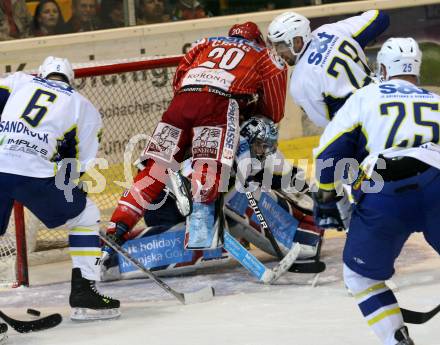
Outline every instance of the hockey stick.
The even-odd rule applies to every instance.
[[[105,232],[101,230],[100,233],[100,237],[106,244],[112,248],[140,270],[144,273],[155,282],[164,290],[171,294],[183,304],[187,304],[203,302],[210,300],[213,298],[215,292],[213,287],[206,287],[194,292],[188,293],[181,293],[175,290],[142,265],[138,260],[130,255],[127,251],[112,240],[106,236]]]
[[[306,261],[302,262],[296,262],[289,268],[288,272],[301,273],[312,273],[316,274],[321,273],[326,270],[326,264],[320,260],[321,249],[322,247],[323,239],[321,238],[320,242],[319,242],[316,255],[312,258]],[[302,207],[294,200],[288,194],[281,190],[276,190],[275,192],[278,196],[288,200],[289,209],[293,207],[290,203],[296,208],[304,214],[306,215],[313,216],[313,212],[310,210]]]
[[[272,269],[268,268],[262,263],[236,240],[234,237],[227,232],[224,232],[224,248],[241,264],[261,281],[266,284],[272,284],[282,275],[287,271],[292,264],[297,258],[300,252],[300,245],[296,242],[291,249],[283,259]]]
[[[249,205],[253,210],[260,224],[260,227],[264,232],[268,238],[276,254],[281,261],[284,257],[284,256],[279,246],[274,237],[272,232],[269,227],[258,205],[258,203],[254,197],[252,192],[245,192],[246,196],[248,200]]]
[[[0,345],[5,344],[8,338],[7,334],[8,328],[7,324],[3,323],[0,323]]]
[[[15,320],[7,315],[0,311],[0,318],[2,319],[15,330],[20,333],[26,333],[44,330],[55,327],[62,322],[62,317],[59,313],[52,314],[42,318],[34,320],[28,321]]]
[[[425,323],[435,316],[437,314],[440,312],[440,304],[430,311],[426,312],[420,312],[409,310],[401,307],[401,311],[403,316],[404,322],[414,324],[421,324]]]
[[[252,193],[253,192],[246,192],[247,199],[257,218],[259,220],[260,226],[263,230],[268,238],[279,258],[283,261],[283,254],[270,229]],[[295,264],[294,262],[296,259],[292,261],[292,265],[288,269],[289,272],[300,273],[313,273],[317,274],[323,272],[326,268],[325,262],[319,261],[321,245],[322,241],[319,245],[317,254],[314,262],[304,263],[299,263]],[[291,260],[287,260],[288,263]]]
[[[288,270],[289,272],[298,273],[312,273],[316,274],[325,271],[326,267],[325,263],[321,261],[311,261],[309,262],[294,262]]]

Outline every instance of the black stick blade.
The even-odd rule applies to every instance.
[[[440,312],[440,305],[439,305],[432,310],[427,312],[420,312],[409,310],[401,307],[401,311],[403,316],[404,322],[414,324],[422,324],[428,321]]]
[[[60,314],[56,313],[39,319],[28,321],[15,320],[0,311],[0,317],[15,330],[20,333],[26,333],[39,331],[49,329],[54,327],[58,325],[62,322],[62,317]]]
[[[0,323],[0,334],[3,334],[7,332],[8,328],[7,324],[3,323]]]
[[[323,272],[326,268],[326,264],[324,262],[320,261],[315,261],[311,262],[295,263],[289,268],[288,272],[299,273],[315,273],[315,274]]]

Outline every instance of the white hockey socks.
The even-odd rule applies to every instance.
[[[99,236],[98,237],[99,229],[97,225],[92,227],[78,227],[72,228],[69,232],[69,253],[71,257],[73,268],[80,268],[83,277],[89,280],[96,281],[100,281],[100,268],[101,252]]]
[[[72,260],[73,268],[80,268],[83,277],[89,280],[96,281],[100,280],[101,249],[99,235],[99,211],[95,204],[89,199],[87,199],[87,203],[85,208],[81,214],[65,223],[69,228],[69,253]]]
[[[368,324],[380,339],[384,345],[395,345],[399,342],[395,338],[395,332],[404,325],[403,318],[397,300],[392,291],[386,285],[384,281],[373,280],[362,276],[353,271],[344,264],[344,279],[346,286],[350,289],[357,301],[358,305]]]

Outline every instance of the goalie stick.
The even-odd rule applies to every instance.
[[[266,284],[272,284],[282,275],[287,271],[292,264],[297,258],[300,252],[300,245],[296,242],[291,249],[283,259],[272,269],[268,268],[262,263],[236,240],[234,237],[227,232],[224,232],[224,248],[250,272],[254,275],[261,281]]]
[[[259,222],[260,226],[260,227],[264,232],[268,238],[275,252],[280,260],[281,260],[285,257],[284,256],[279,246],[274,237],[272,232],[269,227],[267,222],[264,217],[263,213],[262,213],[254,196],[252,192],[245,192],[246,196],[248,200],[249,205],[253,210]]]
[[[426,312],[420,312],[409,310],[401,307],[401,311],[403,316],[404,322],[414,324],[421,324],[425,323],[435,316],[437,314],[440,312],[440,305],[438,305],[430,311]]]
[[[288,272],[301,273],[312,273],[316,274],[321,273],[326,270],[326,264],[320,260],[321,248],[322,248],[323,238],[321,238],[320,242],[319,242],[316,255],[312,258],[306,261],[302,262],[296,262],[289,268]],[[313,212],[306,208],[301,206],[293,199],[288,194],[281,190],[276,190],[275,194],[288,200],[292,203],[303,213],[310,216],[313,216]],[[313,207],[313,200],[312,205]]]
[[[296,273],[320,273],[325,270],[326,266],[324,262],[319,261],[320,248],[321,242],[314,262],[302,263],[294,264],[299,254],[295,256],[293,255],[295,243],[294,244],[289,252],[286,256],[289,255],[289,257],[285,258],[264,217],[252,192],[245,192],[248,202],[248,203],[254,212],[258,220],[260,227],[266,235],[279,259],[281,260],[277,268],[282,266],[284,269],[278,269],[274,279],[270,279],[262,282],[268,283],[272,283],[288,270],[288,271]],[[262,280],[257,274],[251,271],[258,279]],[[287,263],[291,265],[285,269],[284,268]],[[244,187],[248,187],[248,185],[245,181]],[[265,265],[260,263],[260,267]],[[244,265],[238,258],[237,260]],[[296,265],[292,269],[292,265]],[[248,270],[250,269],[245,266]]]
[[[264,231],[270,242],[274,250],[281,261],[283,261],[284,256],[269,227],[267,222],[264,217],[252,192],[246,192],[246,196],[248,200],[250,206],[253,210],[260,224],[260,228]],[[321,246],[321,242],[318,248],[318,252],[313,262],[301,263],[294,263],[296,259],[292,261],[291,258],[285,261],[293,263],[288,268],[288,272],[301,273],[313,273],[317,274],[323,272],[326,268],[325,263],[319,260]]]
[[[214,297],[215,292],[213,287],[206,287],[194,292],[186,293],[182,293],[177,291],[172,288],[149,270],[142,265],[138,260],[130,255],[127,251],[112,240],[106,236],[105,232],[101,230],[100,233],[100,238],[109,246],[124,257],[127,260],[143,272],[165,291],[171,294],[183,304],[187,304],[203,302],[210,300]]]
[[[4,313],[0,311],[0,318],[2,319],[15,330],[20,333],[26,333],[44,330],[54,327],[58,325],[62,322],[62,317],[59,313],[52,314],[42,318],[34,320],[26,321],[17,320],[12,318],[8,316]]]

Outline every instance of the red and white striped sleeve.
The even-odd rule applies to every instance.
[[[287,84],[287,66],[270,52],[268,51],[265,55],[261,64],[262,84],[262,89],[263,93],[260,102],[260,109],[264,115],[272,119],[277,124],[284,116],[284,111],[286,98]]]
[[[181,80],[182,78],[191,67],[195,59],[196,59],[200,52],[207,43],[207,39],[203,39],[197,42],[196,42],[194,46],[188,51],[182,59],[177,68],[174,76],[173,83],[173,87],[175,93],[180,88]]]

